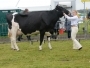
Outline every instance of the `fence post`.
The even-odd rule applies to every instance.
[[[84,15],[83,19],[85,31],[84,35],[85,33],[85,39],[87,36],[87,23],[85,21],[86,12],[85,9],[85,0],[84,3]]]

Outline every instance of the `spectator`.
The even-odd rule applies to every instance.
[[[58,20],[55,25],[54,30],[54,32],[52,36],[53,39],[57,39],[58,34],[59,36],[59,30],[58,32],[59,28],[59,22],[61,21]]]
[[[65,30],[67,33],[68,38],[71,38],[71,21],[66,18],[65,25]],[[68,16],[71,16],[70,12]]]

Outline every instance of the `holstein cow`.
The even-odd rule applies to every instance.
[[[54,29],[54,27],[58,19],[63,16],[63,12],[65,12],[67,15],[69,12],[69,11],[62,7],[57,5],[55,8],[55,9],[48,11],[37,11],[29,12],[28,14],[24,15],[19,14],[15,13],[11,14],[7,14],[6,19],[7,17],[8,27],[9,25],[8,30],[8,34],[11,40],[11,47],[12,49],[16,49],[18,52],[19,49],[16,43],[16,35],[21,32],[26,35],[28,34],[32,34],[31,33],[36,31],[36,30],[40,31],[40,43],[39,50],[42,50],[42,43],[44,36],[45,32],[49,32],[52,33],[52,29]],[[52,48],[50,42],[50,37],[48,37],[48,41],[49,41],[48,45],[51,50]]]

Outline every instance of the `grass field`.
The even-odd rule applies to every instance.
[[[31,46],[29,42],[24,42],[18,43],[20,50],[21,51],[17,51],[19,52],[10,49],[10,44],[0,44],[0,68],[90,68],[90,40],[82,40],[80,41],[83,47],[83,49],[79,51],[80,50],[73,50],[72,47],[72,41],[68,40],[70,41],[53,41],[51,42],[53,49],[51,50],[49,50],[48,46],[47,48],[47,44],[46,42],[43,46],[43,50],[41,51],[38,50],[39,42],[34,42],[33,46],[32,44]]]

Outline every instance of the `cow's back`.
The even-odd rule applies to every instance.
[[[41,12],[31,12],[27,14],[29,15],[24,16],[19,14],[15,15],[15,22],[19,23],[20,27],[22,30],[22,31],[24,34],[31,33],[37,30],[40,30],[40,28],[42,21],[42,14],[45,14],[47,12],[43,11]]]
[[[26,34],[31,33],[37,30],[43,29],[43,26],[44,28],[45,26],[44,30],[45,29],[47,29],[47,30],[53,27],[57,20],[58,20],[57,16],[56,11],[36,11],[34,12],[30,12],[26,15],[16,14],[15,17],[14,21],[19,24],[19,26],[23,33]],[[12,15],[11,13],[10,15],[7,16],[9,17],[7,17],[9,21],[7,22],[11,25],[11,22],[13,16]],[[46,25],[48,26],[46,28],[45,25]],[[9,22],[10,22],[10,23],[9,23]]]

